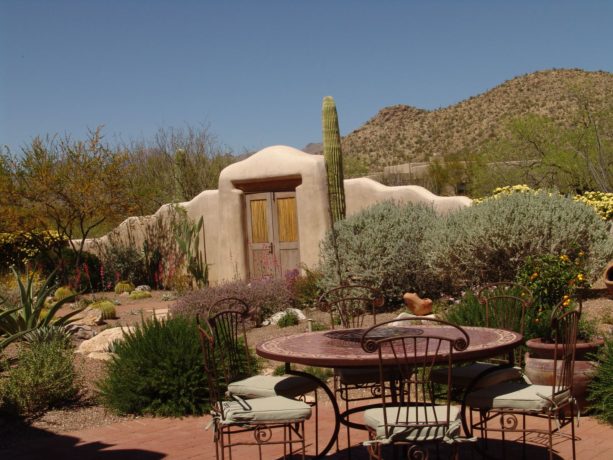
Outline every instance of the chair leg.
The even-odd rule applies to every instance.
[[[315,452],[318,453],[319,451],[319,415],[318,394],[317,390],[316,388],[314,392],[315,410]]]
[[[570,407],[571,425],[571,432],[572,454],[572,460],[576,460],[575,438],[575,434],[574,413],[574,406],[576,403],[575,401],[571,401]]]
[[[351,459],[351,446],[350,427],[346,425],[347,441],[348,455],[348,459]],[[345,395],[345,410],[348,411],[349,409],[349,401],[348,392],[349,390],[345,387],[346,394]],[[347,422],[349,422],[349,416],[347,416]]]
[[[548,448],[549,452],[549,457],[548,455],[549,460],[553,460],[553,442],[552,421],[552,414],[550,411],[548,414],[548,429],[549,433],[548,434],[549,444]]]

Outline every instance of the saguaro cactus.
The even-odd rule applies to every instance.
[[[332,226],[336,222],[345,218],[345,201],[341,141],[336,106],[334,100],[330,95],[323,98],[322,111],[323,139],[324,158],[326,167],[328,186],[328,194],[332,220]]]

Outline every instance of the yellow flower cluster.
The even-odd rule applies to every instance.
[[[532,189],[528,185],[524,184],[517,185],[500,187],[494,189],[491,196],[473,200],[473,204],[478,204],[490,199],[497,199],[501,197],[506,196],[513,193],[537,193],[537,190]]]
[[[582,195],[576,195],[573,200],[584,203],[592,207],[603,220],[613,220],[613,193],[597,192],[586,192]]]

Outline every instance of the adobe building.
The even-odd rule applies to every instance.
[[[190,201],[179,204],[187,211],[187,216],[195,221],[202,216],[204,221],[201,248],[209,268],[210,283],[239,279],[247,280],[268,277],[282,277],[289,271],[319,265],[319,245],[330,225],[326,172],[323,156],[309,154],[288,146],[273,146],[264,149],[241,161],[230,165],[221,172],[219,179],[219,189],[204,191]],[[430,204],[437,213],[444,214],[472,203],[468,197],[440,197],[419,186],[388,187],[367,178],[344,180],[347,217],[365,208],[386,200]],[[152,216],[128,218],[113,231],[114,236],[141,248],[145,237],[146,227],[171,212],[171,205],[164,205]],[[97,253],[100,246],[108,243],[109,235],[86,241],[86,251]]]

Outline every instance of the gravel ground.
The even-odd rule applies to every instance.
[[[89,359],[81,355],[75,355],[75,365],[83,385],[82,396],[78,404],[68,408],[50,410],[40,417],[26,423],[0,415],[0,449],[9,446],[54,433],[65,433],[114,423],[135,418],[118,416],[108,412],[96,403],[96,382],[103,376],[105,363],[101,361]],[[110,293],[105,293],[104,296],[112,300],[118,299],[121,303],[117,308],[118,319],[109,321],[104,325],[96,327],[100,330],[109,327],[138,324],[142,318],[151,318],[155,309],[158,313],[171,306],[174,302],[163,301],[162,296],[168,293],[153,291],[151,299],[133,300]],[[613,334],[613,298],[606,296],[605,290],[596,290],[591,292],[590,298],[584,302],[584,315],[597,321],[600,334]],[[252,329],[248,333],[248,341],[251,347],[266,339],[307,331],[308,323],[304,321],[298,325],[285,328],[270,326]],[[329,315],[312,309],[305,311],[305,315],[316,322],[325,324],[329,323]],[[264,372],[271,372],[279,363],[271,361],[264,361]],[[378,314],[378,322],[394,318],[398,312]],[[16,354],[16,348],[12,347],[7,350],[7,355],[13,358]]]

